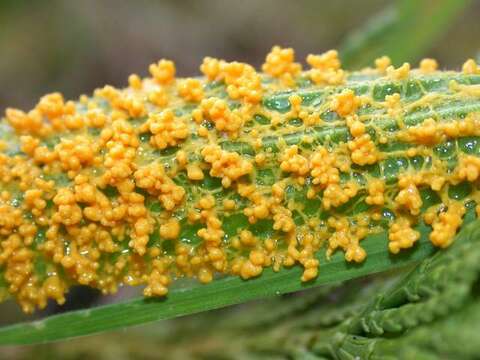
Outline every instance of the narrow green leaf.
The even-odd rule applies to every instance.
[[[343,253],[338,252],[328,261],[323,253],[320,258],[320,275],[313,281],[304,284],[299,281],[302,271],[299,266],[275,273],[269,268],[258,278],[246,281],[236,277],[227,277],[205,285],[195,285],[190,288],[174,288],[165,299],[147,299],[141,298],[114,304],[52,316],[39,321],[17,324],[0,328],[0,345],[31,344],[49,342],[141,324],[219,308],[252,300],[297,291],[306,288],[355,278],[416,263],[429,256],[435,251],[428,239],[430,228],[423,225],[418,228],[423,237],[414,248],[394,256],[390,255],[387,249],[388,239],[386,233],[373,235],[361,242],[369,256],[364,263],[356,265],[345,262]]]
[[[364,26],[348,35],[340,49],[343,63],[345,67],[352,69],[370,65],[375,58],[385,55],[389,55],[395,65],[399,65],[401,61],[415,61],[429,49],[438,37],[442,35],[472,1],[469,0],[399,0],[394,5],[387,8],[369,21]]]

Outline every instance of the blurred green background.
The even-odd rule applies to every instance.
[[[273,44],[295,47],[298,59],[302,61],[308,53],[320,53],[332,48],[344,49],[348,63],[355,67],[372,62],[376,52],[393,52],[395,63],[400,59],[414,63],[424,56],[437,58],[442,68],[458,69],[467,57],[476,57],[480,48],[478,41],[479,29],[480,1],[454,0],[393,1],[381,0],[330,0],[326,1],[258,0],[159,1],[93,0],[72,1],[62,0],[28,1],[24,0],[0,0],[0,114],[8,107],[30,109],[43,94],[58,90],[68,98],[75,98],[105,84],[125,86],[128,74],[135,73],[145,76],[149,64],[161,58],[169,58],[176,62],[178,76],[191,76],[199,73],[198,67],[205,55],[248,62],[259,67]],[[0,305],[0,325],[27,319],[13,303]],[[29,349],[0,349],[0,359],[27,359],[32,355]],[[38,358],[53,358],[52,347],[35,349]],[[84,296],[86,304],[96,300],[96,296],[79,290],[72,297],[80,299]],[[99,342],[105,334],[90,338]],[[57,308],[51,307],[48,312],[57,312]]]

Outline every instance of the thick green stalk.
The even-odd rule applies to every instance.
[[[299,280],[301,270],[296,267],[275,272],[267,268],[259,278],[247,281],[227,276],[204,286],[189,284],[185,287],[173,288],[166,299],[154,300],[137,299],[132,301],[53,317],[36,323],[16,325],[0,330],[0,343],[7,344],[33,343],[77,336],[213,309],[254,299],[295,291],[303,288],[350,279],[356,277],[416,263],[432,254],[433,249],[428,240],[431,229],[420,217],[426,210],[445,201],[455,200],[470,209],[464,223],[474,219],[476,184],[463,182],[458,185],[449,184],[444,199],[427,185],[419,187],[422,204],[414,229],[420,232],[421,239],[413,249],[396,255],[388,254],[388,230],[397,214],[404,215],[405,211],[386,207],[377,209],[366,203],[367,185],[374,178],[385,182],[387,195],[393,199],[399,191],[398,181],[399,175],[428,171],[436,161],[446,165],[446,175],[451,175],[458,163],[459,155],[480,155],[479,137],[473,135],[446,139],[440,143],[424,145],[431,155],[404,156],[407,150],[419,145],[397,139],[398,132],[432,118],[441,123],[453,122],[480,111],[480,101],[474,91],[480,83],[480,76],[446,72],[436,72],[430,75],[414,73],[404,80],[392,80],[367,72],[350,74],[345,86],[318,87],[303,78],[297,91],[266,94],[256,114],[244,124],[245,135],[235,139],[224,136],[215,138],[223,149],[237,153],[252,163],[255,156],[266,153],[272,158],[262,166],[254,165],[252,172],[238,181],[254,185],[271,197],[271,185],[286,181],[284,207],[292,205],[292,217],[297,227],[302,228],[311,220],[318,220],[331,235],[335,232],[325,224],[329,217],[344,218],[355,224],[355,216],[379,210],[381,217],[367,225],[374,229],[361,243],[368,256],[362,264],[347,263],[339,251],[329,260],[324,253],[326,242],[314,256],[320,263],[319,277],[303,284]],[[235,200],[236,208],[228,212],[217,206],[216,210],[224,235],[222,239],[229,261],[240,253],[230,246],[241,230],[250,230],[262,243],[271,238],[278,240],[281,248],[286,249],[285,235],[276,229],[272,217],[250,222],[244,210],[253,204],[249,199],[239,194],[235,186],[225,187],[218,176],[212,176],[201,152],[212,140],[197,136],[198,124],[190,121],[191,137],[176,146],[160,150],[151,145],[149,131],[139,133],[141,145],[138,167],[154,162],[159,163],[168,171],[177,167],[176,156],[179,150],[186,150],[189,162],[202,164],[204,180],[190,180],[184,169],[176,170],[172,181],[185,190],[184,202],[169,213],[181,224],[177,242],[161,237],[159,227],[164,220],[165,208],[156,196],[140,188],[134,189],[145,198],[145,205],[156,224],[148,244],[148,248],[159,249],[164,256],[174,256],[175,244],[183,244],[199,250],[205,244],[198,231],[206,225],[188,221],[188,211],[193,209],[202,197],[212,194],[218,204],[227,199]],[[343,118],[332,110],[332,100],[346,90],[354,90],[355,96],[370,99],[356,113],[383,157],[373,165],[352,164],[349,170],[340,172],[340,186],[352,181],[360,187],[357,195],[338,207],[325,208],[322,204],[323,188],[313,197],[307,195],[308,189],[313,187],[311,175],[306,176],[305,186],[296,181],[295,176],[279,169],[280,156],[288,146],[295,145],[307,156],[321,145],[334,152],[354,140]],[[127,236],[112,253],[106,254],[99,259],[100,269],[114,265],[120,257],[136,256]],[[322,122],[311,127],[291,113],[291,96],[296,94],[302,98],[301,108],[320,115]],[[377,334],[388,328],[394,313],[370,315],[353,325],[355,329],[374,327]],[[58,263],[38,252],[34,270],[41,279],[48,267],[54,268],[61,274],[66,274]],[[227,98],[223,83],[209,83],[208,94],[226,100],[232,110],[240,104]],[[385,102],[386,96],[400,94],[401,113],[395,117],[390,116]],[[42,139],[42,145],[53,150],[63,138],[72,138],[78,134],[66,132]],[[73,181],[62,172],[46,176],[58,187],[73,188]],[[190,115],[195,106],[181,101],[172,108],[178,117]],[[100,187],[100,191],[114,202],[122,196],[114,186]],[[11,203],[20,206],[24,200],[18,183],[11,182],[11,190],[15,195]],[[26,156],[9,137],[13,132],[3,131],[3,135],[10,143],[10,155]],[[45,243],[45,229],[40,229],[33,242],[32,249]],[[248,134],[253,128],[258,132],[262,146],[257,148]],[[140,127],[148,120],[144,117],[128,119],[133,126]],[[394,293],[387,304],[404,301],[404,294]],[[410,299],[425,293],[410,284]],[[85,131],[99,142],[99,132],[90,128]],[[278,115],[283,121],[274,126],[271,119]],[[207,121],[203,125],[213,131],[214,124]],[[110,106],[97,99],[108,113]],[[48,203],[47,211],[54,211],[53,203]],[[385,143],[378,139],[385,135],[389,141]],[[108,276],[99,271],[100,281]],[[473,92],[458,90],[462,85]],[[80,113],[87,111],[83,106],[79,106]],[[71,251],[66,241],[66,252]]]

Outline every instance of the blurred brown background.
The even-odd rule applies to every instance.
[[[131,72],[147,75],[147,65],[163,57],[176,60],[179,76],[198,74],[198,66],[205,55],[251,62],[257,66],[261,64],[265,55],[274,44],[294,47],[300,60],[309,52],[318,53],[339,46],[347,35],[392,2],[384,0],[365,0],[361,1],[337,0],[333,1],[251,0],[232,1],[218,0],[199,1],[191,0],[176,1],[172,0],[155,1],[95,0],[70,1],[62,0],[30,1],[22,0],[0,0],[0,114],[9,106],[26,109],[32,106],[41,95],[53,91],[61,91],[69,98],[76,98],[83,93],[90,93],[94,88],[108,84],[122,86]],[[478,44],[480,1],[473,1],[468,9],[432,46],[425,55],[437,57],[444,67],[459,67],[466,57],[475,56],[479,48]]]

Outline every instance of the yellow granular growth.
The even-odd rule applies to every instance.
[[[411,223],[407,218],[401,217],[393,223],[389,230],[389,241],[390,241],[388,246],[391,253],[396,254],[402,249],[411,248],[414,244],[420,237],[420,233],[412,228]]]
[[[339,247],[345,250],[345,259],[350,262],[361,262],[365,259],[367,255],[364,249],[358,244],[367,234],[365,228],[359,227],[355,227],[352,229],[346,218],[340,219],[329,218],[328,223],[335,231],[328,241],[327,255],[331,254]]]
[[[181,81],[178,86],[178,91],[179,95],[187,101],[195,102],[199,102],[203,99],[204,95],[203,89],[200,80],[196,79],[189,78]]]
[[[433,118],[429,118],[424,120],[422,124],[412,127],[408,128],[406,134],[402,134],[403,136],[403,140],[413,142],[420,144],[437,144],[443,140],[443,132],[441,128]]]
[[[201,71],[209,80],[224,81],[227,86],[226,90],[230,98],[235,100],[240,99],[250,104],[257,104],[261,99],[263,90],[261,84],[261,78],[254,68],[248,64],[237,62],[229,62],[209,57],[205,57],[200,68]]]
[[[204,176],[202,169],[197,165],[193,164],[189,164],[188,166],[187,164],[187,175],[190,180],[201,180],[205,177]]]
[[[460,157],[458,166],[455,170],[455,179],[459,181],[466,180],[472,182],[478,179],[480,174],[480,159],[474,156],[470,155],[464,155]]]
[[[385,182],[380,179],[373,179],[369,182],[368,187],[368,195],[365,200],[366,203],[370,205],[383,205],[385,201],[384,195],[385,189]]]
[[[399,93],[396,93],[391,95],[387,95],[385,98],[385,104],[388,110],[388,115],[392,117],[396,117],[401,116],[403,109],[401,102],[401,97]]]
[[[210,80],[215,80],[220,74],[221,70],[221,66],[224,62],[221,60],[209,57],[205,57],[200,67],[200,71]]]
[[[315,84],[325,85],[339,85],[345,83],[345,72],[341,68],[341,63],[336,50],[330,50],[322,54],[318,55],[308,54],[306,61],[312,68],[309,72],[310,77]]]
[[[398,133],[398,138],[403,141],[424,145],[432,145],[440,143],[449,138],[456,138],[470,136],[478,136],[480,133],[480,120],[477,115],[469,116],[462,120],[454,120],[447,122],[436,121],[432,118],[428,118],[418,125],[410,127]]]
[[[341,63],[338,57],[338,52],[335,50],[330,50],[322,54],[318,55],[309,54],[307,57],[307,62],[312,68],[322,70],[337,70],[341,68]]]
[[[402,207],[408,210],[413,215],[417,215],[420,213],[420,209],[423,203],[418,189],[416,185],[417,179],[411,176],[406,176],[400,177],[398,184],[401,190],[395,198],[396,206]]]
[[[184,121],[175,117],[174,113],[170,108],[158,113],[151,114],[147,121],[140,129],[142,131],[148,131],[152,134],[150,141],[152,145],[160,149],[164,149],[170,146],[175,146],[185,140],[189,135],[189,129]]]
[[[221,149],[218,145],[207,145],[202,151],[201,153],[207,163],[211,165],[210,174],[212,176],[222,178],[222,185],[227,188],[237,179],[252,172],[253,166],[251,162],[242,158],[238,153],[225,151]]]
[[[376,147],[369,134],[364,134],[359,137],[353,140],[348,142],[348,147],[351,152],[351,159],[353,163],[360,165],[373,164],[380,160],[381,156]]]
[[[281,162],[280,167],[283,171],[293,173],[302,176],[306,175],[310,171],[309,164],[308,159],[307,159],[298,153],[298,147],[294,145],[290,147],[285,150],[280,158]]]
[[[326,187],[324,192],[322,204],[327,211],[332,207],[337,207],[345,203],[356,195],[359,189],[358,185],[354,182],[348,182],[343,186],[336,184],[331,184]]]
[[[160,226],[160,231],[159,229],[160,236],[161,236],[166,239],[177,239],[179,235],[180,231],[180,225],[177,219],[173,218],[172,218]]]
[[[471,59],[468,59],[463,65],[462,67],[463,73],[468,74],[475,74],[479,73],[479,69],[477,64],[475,60]]]
[[[428,74],[437,71],[438,67],[438,62],[434,59],[429,58],[425,58],[423,59],[422,59],[419,66],[419,70],[423,73]]]
[[[289,96],[289,101],[291,105],[293,114],[299,114],[301,110],[302,99],[300,95],[296,94],[292,94],[294,95]]]
[[[201,103],[199,109],[193,114],[196,121],[199,122],[204,118],[211,121],[215,124],[215,127],[218,131],[225,132],[232,136],[237,136],[239,131],[243,127],[244,119],[239,112],[230,110],[226,101],[213,97],[208,99],[204,99]]]
[[[311,161],[311,168],[312,166],[311,174],[313,178],[313,184],[318,185],[325,187],[331,184],[335,184],[339,183],[340,179],[339,174],[339,170],[337,166],[337,160],[334,154],[330,153],[327,149],[323,147],[319,147],[316,152],[312,154]]]
[[[175,78],[176,68],[174,62],[165,59],[161,59],[158,63],[151,64],[149,67],[149,71],[156,82],[161,85],[168,85],[172,83]]]
[[[253,67],[247,64],[235,62],[230,63],[223,63],[221,67],[224,80],[227,85],[227,92],[232,99],[243,99],[246,103],[255,104],[261,100],[262,92],[261,79]]]
[[[274,46],[271,51],[266,57],[265,62],[262,66],[262,70],[266,73],[274,77],[280,78],[289,85],[292,85],[293,78],[300,73],[302,69],[301,64],[295,62],[295,51],[291,48],[282,48],[278,46]]]
[[[387,56],[382,56],[382,57],[375,59],[375,64],[376,68],[381,74],[385,74],[387,70],[391,64],[391,59]]]
[[[166,210],[171,210],[177,205],[181,203],[185,194],[185,190],[180,186],[176,185],[171,178],[166,174],[163,166],[159,163],[153,163],[138,169],[134,174],[135,182],[138,187],[146,190],[153,195],[158,196],[158,198]]]
[[[407,78],[410,72],[410,64],[408,63],[404,63],[403,65],[398,68],[396,68],[393,66],[389,66],[386,70],[387,76],[392,79],[395,80],[399,80]]]
[[[143,85],[142,80],[137,74],[131,74],[128,78],[128,83],[131,88],[136,90],[140,90],[141,89]]]
[[[161,88],[154,90],[148,94],[148,100],[153,104],[159,107],[164,107],[168,104],[169,100],[168,94],[167,93],[165,89]]]
[[[335,96],[331,104],[331,110],[335,111],[341,116],[345,116],[350,115],[357,111],[360,104],[360,100],[355,94],[352,90],[348,89],[343,91],[339,94]]]
[[[63,139],[55,148],[55,150],[58,155],[58,158],[62,165],[63,169],[68,170],[78,170],[87,165],[93,164],[97,150],[96,151],[97,146],[91,142],[89,138],[82,136],[78,136],[71,140]]]
[[[365,134],[366,128],[365,124],[359,120],[358,116],[354,115],[356,116],[348,116],[346,120],[346,124],[349,129],[352,136],[355,137],[359,137],[364,134]]]
[[[50,298],[62,305],[69,287],[78,284],[91,286],[108,295],[124,285],[142,285],[144,296],[166,296],[171,283],[181,277],[195,278],[202,283],[214,282],[218,275],[236,275],[246,280],[261,276],[266,267],[275,271],[298,265],[304,270],[300,281],[310,281],[321,274],[320,253],[325,250],[328,258],[341,251],[346,261],[360,263],[368,256],[361,244],[371,235],[389,232],[384,245],[394,254],[413,246],[421,238],[416,226],[431,226],[430,241],[437,247],[447,247],[453,240],[471,203],[478,200],[480,118],[477,112],[451,116],[468,101],[467,111],[480,97],[479,85],[470,85],[472,76],[480,72],[473,59],[464,63],[463,73],[439,72],[436,61],[424,58],[416,70],[405,64],[396,70],[387,56],[377,59],[374,66],[353,74],[343,69],[336,50],[306,57],[310,68],[303,72],[292,48],[273,47],[259,73],[251,64],[206,57],[199,68],[204,77],[176,78],[175,62],[163,59],[149,66],[150,78],[132,74],[125,89],[106,86],[71,102],[58,93],[44,95],[30,111],[7,108],[0,138],[0,292],[12,295],[27,313],[46,306]],[[425,82],[435,78],[451,80],[437,83],[431,92]]]
[[[444,248],[450,245],[453,240],[456,233],[463,221],[462,217],[465,213],[465,207],[461,204],[453,202],[448,205],[447,211],[440,213],[436,219],[434,219],[432,224],[433,230],[430,235],[430,239],[434,245]]]

